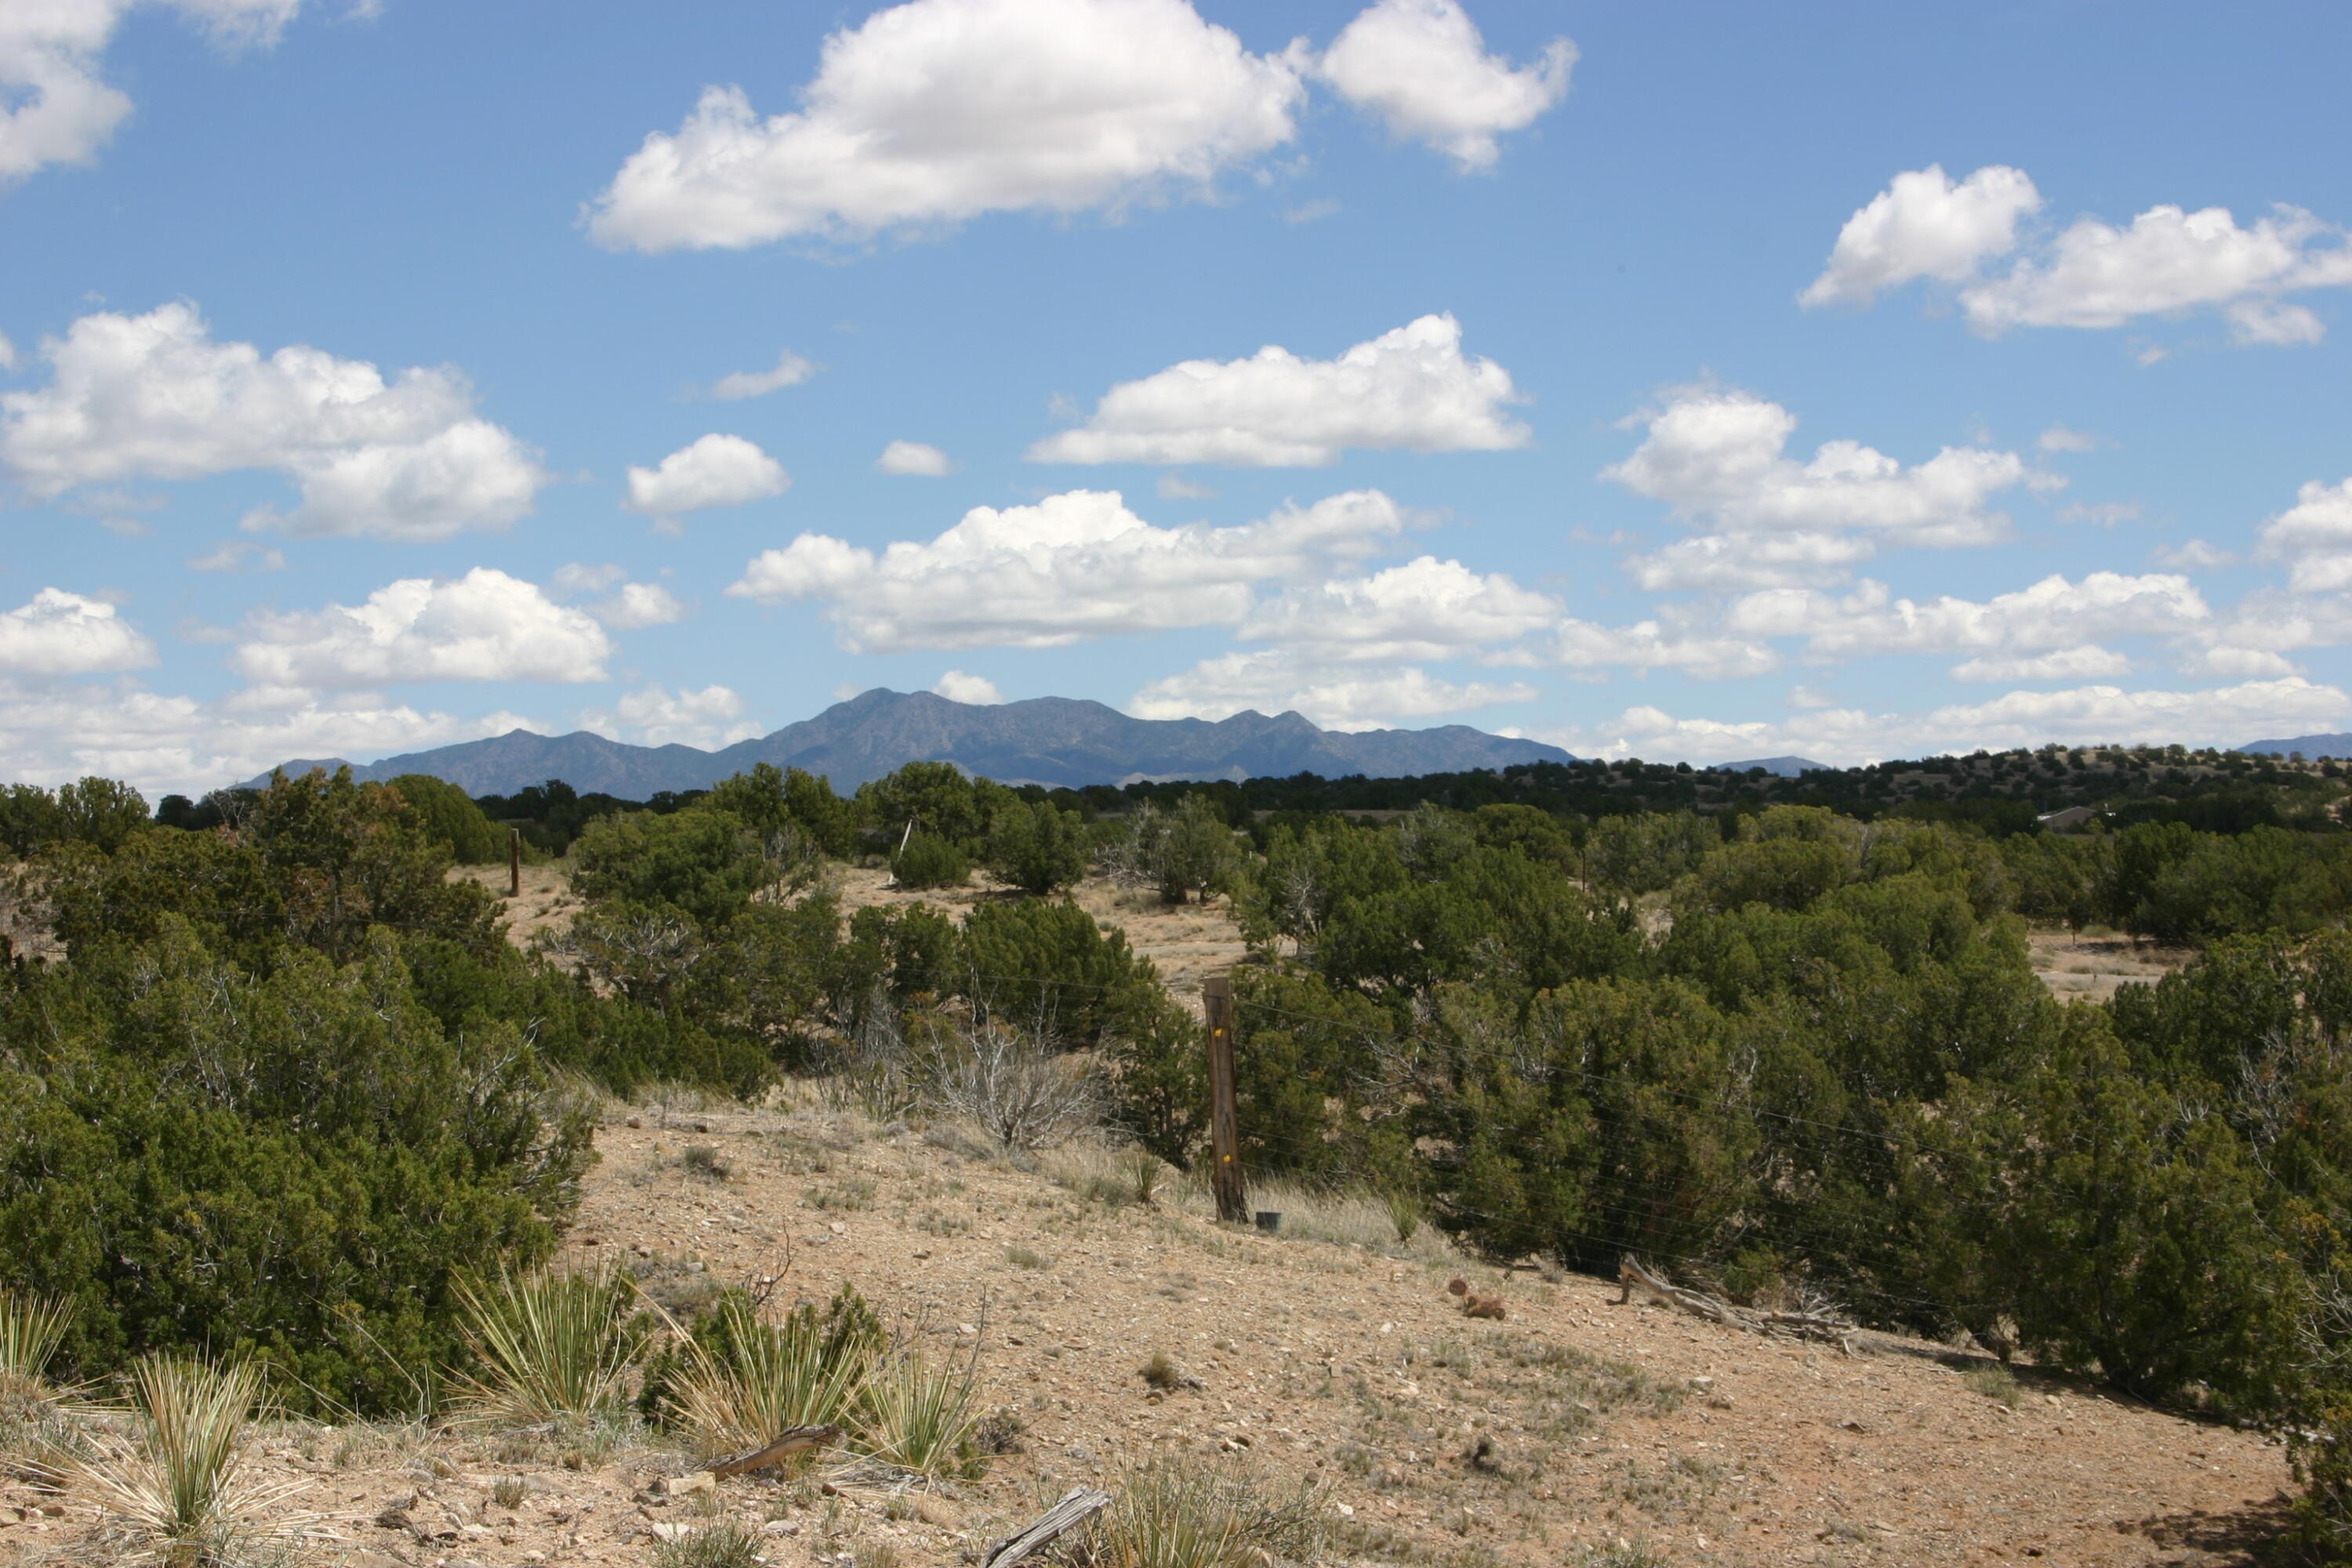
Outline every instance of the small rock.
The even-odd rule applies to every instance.
[[[798,1535],[800,1529],[799,1521],[791,1520],[777,1520],[768,1521],[762,1528],[762,1534],[789,1537]]]
[[[1849,1418],[1840,1423],[1841,1429],[1860,1433],[1867,1432],[1868,1428],[1856,1419]]]
[[[387,1507],[375,1517],[374,1522],[378,1528],[400,1531],[411,1531],[413,1527],[408,1514],[401,1507]]]
[[[827,1228],[830,1234],[835,1236],[845,1235],[846,1226],[840,1222],[830,1222]]]
[[[914,1251],[912,1255],[915,1259],[921,1260],[928,1259],[932,1256],[929,1248],[919,1248]]]
[[[625,1125],[632,1129],[641,1129],[643,1125],[642,1118],[633,1115],[625,1119]]]
[[[1351,1505],[1338,1502],[1335,1506],[1335,1511],[1342,1518],[1354,1518],[1355,1511]]]
[[[663,1495],[673,1498],[713,1491],[717,1486],[716,1477],[709,1470],[697,1470],[682,1476],[667,1478],[659,1484]]]
[[[976,1335],[977,1331],[976,1325],[970,1323],[959,1323],[957,1331],[960,1335],[966,1336]]]
[[[1687,1380],[1690,1387],[1695,1390],[1703,1393],[1712,1389],[1716,1381],[1712,1376],[1699,1375],[1691,1377]]]
[[[409,1568],[404,1560],[392,1554],[369,1549],[362,1549],[352,1552],[342,1560],[347,1568]]]
[[[664,1521],[653,1523],[648,1528],[656,1540],[667,1542],[679,1542],[694,1532],[694,1526],[683,1523]]]

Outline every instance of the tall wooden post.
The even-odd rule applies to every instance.
[[[520,891],[520,837],[519,828],[509,828],[509,898],[519,898]]]
[[[1248,1217],[1244,1176],[1239,1159],[1233,1026],[1234,1006],[1230,976],[1217,975],[1203,979],[1202,993],[1208,1036],[1207,1045],[1211,1100],[1212,1184],[1221,1222],[1245,1223]]]

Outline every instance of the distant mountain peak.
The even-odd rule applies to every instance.
[[[1574,760],[1569,752],[1542,742],[1496,736],[1458,723],[1427,730],[1325,731],[1294,710],[1269,717],[1251,710],[1220,721],[1137,719],[1092,700],[1045,697],[989,705],[961,703],[931,692],[904,693],[875,687],[774,733],[711,752],[681,745],[634,746],[583,731],[550,738],[527,730],[353,765],[354,777],[376,781],[417,772],[447,779],[475,795],[504,794],[555,777],[583,792],[641,799],[657,792],[703,788],[763,761],[825,775],[843,792],[912,761],[946,761],[1000,782],[1064,786],[1162,780],[1287,776],[1299,773],[1391,777]],[[331,760],[283,763],[289,773],[343,764]]]

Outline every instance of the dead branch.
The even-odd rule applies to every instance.
[[[1816,1340],[1837,1344],[1845,1353],[1853,1353],[1857,1327],[1826,1303],[1794,1311],[1742,1308],[1714,1295],[1676,1286],[1668,1278],[1647,1268],[1629,1254],[1621,1259],[1621,1303],[1629,1301],[1636,1288],[1660,1302],[1728,1327],[1773,1336]]]
[[[1108,1493],[1081,1486],[1071,1490],[1044,1514],[1020,1532],[995,1544],[982,1560],[982,1568],[1010,1568],[1053,1542],[1056,1538],[1110,1505],[1112,1500]]]

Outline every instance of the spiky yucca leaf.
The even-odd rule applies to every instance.
[[[1071,1555],[1087,1568],[1255,1568],[1269,1560],[1310,1561],[1316,1556],[1321,1495],[1310,1485],[1274,1485],[1239,1469],[1189,1461],[1153,1460],[1134,1467],[1124,1477],[1112,1507],[1096,1519]]]
[[[583,1269],[501,1276],[488,1279],[462,1279],[457,1283],[465,1335],[480,1368],[462,1381],[456,1403],[462,1419],[484,1423],[537,1424],[567,1417],[589,1420],[620,1405],[640,1339],[632,1321],[633,1286],[615,1264]]]
[[[959,1366],[931,1367],[919,1352],[892,1357],[867,1378],[858,1403],[856,1431],[858,1447],[877,1459],[928,1477],[946,1477],[964,1469],[979,1419],[977,1359]]]
[[[763,1444],[792,1426],[832,1425],[845,1418],[873,1363],[873,1349],[856,1339],[833,1348],[816,1319],[797,1319],[782,1325],[762,1321],[750,1300],[730,1294],[719,1306],[728,1355],[716,1354],[701,1339],[678,1331],[688,1361],[666,1396],[673,1422],[691,1435],[707,1454]]]
[[[242,1438],[262,1391],[261,1370],[249,1363],[226,1365],[152,1355],[138,1363],[131,1378],[137,1432],[130,1441],[116,1441],[77,1465],[78,1479],[132,1543],[131,1561],[160,1561],[179,1568],[234,1563],[251,1544],[293,1533],[300,1521],[268,1519],[268,1510],[305,1483],[267,1486],[251,1483],[242,1475]]]
[[[47,1398],[54,1391],[46,1374],[70,1322],[69,1305],[62,1300],[33,1298],[0,1289],[0,1405],[28,1404]]]

